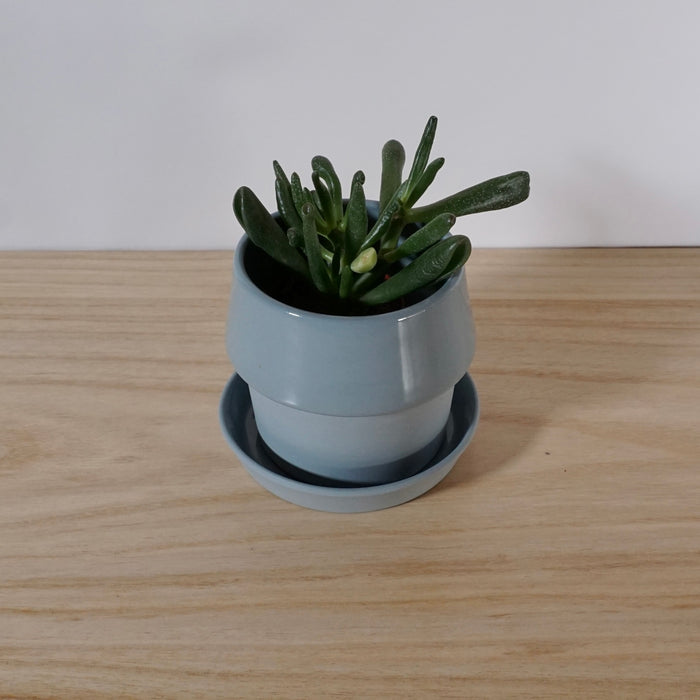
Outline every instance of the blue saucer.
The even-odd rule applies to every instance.
[[[337,513],[366,512],[395,506],[413,499],[430,490],[447,475],[471,440],[478,422],[479,404],[476,389],[468,373],[455,386],[451,408],[442,443],[435,456],[420,472],[408,478],[386,484],[367,486],[345,486],[341,483],[331,486],[299,480],[286,473],[270,456],[258,432],[254,417],[247,383],[234,372],[222,394],[219,412],[221,427],[227,441],[253,479],[270,492],[285,500],[307,508]]]

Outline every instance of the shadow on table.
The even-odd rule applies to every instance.
[[[645,298],[647,277],[642,270],[625,278],[624,294],[620,297],[620,270],[645,264],[644,253],[630,253],[623,250],[593,252],[587,257],[575,256],[572,251],[543,250],[526,252],[499,277],[498,256],[491,257],[491,264],[479,268],[475,284],[471,285],[478,340],[477,355],[470,371],[480,398],[481,417],[473,440],[446,479],[436,489],[462,484],[523,459],[547,459],[548,449],[545,443],[533,451],[542,431],[567,428],[584,420],[590,436],[608,434],[608,427],[598,425],[595,417],[602,407],[627,404],[634,408],[639,400],[640,384],[652,381],[673,358],[674,343],[647,343],[648,330],[660,324],[671,330],[668,319],[673,310],[673,300],[638,307],[634,301]],[[669,272],[655,267],[652,272],[660,277]]]
[[[518,377],[503,375],[485,375],[473,374],[481,404],[481,414],[478,426],[473,439],[450,473],[433,491],[436,491],[476,479],[483,475],[503,467],[517,459],[534,439],[545,421],[545,417],[535,412],[525,417],[517,409],[531,403],[531,393],[523,386],[518,387]]]

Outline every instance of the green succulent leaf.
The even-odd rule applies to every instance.
[[[319,199],[315,200],[323,218],[326,221],[328,229],[334,228],[336,224],[336,214],[332,199],[331,193],[325,183],[317,172],[312,172],[312,179],[315,189],[312,195],[315,195]]]
[[[354,278],[354,275],[348,265],[342,267],[340,274],[339,295],[340,299],[347,299],[350,295]]]
[[[380,194],[380,211],[384,208],[401,184],[403,168],[405,163],[405,151],[403,145],[398,141],[392,139],[385,144],[382,150],[382,164]]]
[[[320,200],[316,191],[312,191],[305,187],[302,187],[302,204],[299,210],[300,215],[303,217],[302,212],[304,205],[307,203],[311,205],[314,212],[317,229],[320,235],[325,235],[328,230],[328,225],[323,217]]]
[[[233,207],[236,217],[252,242],[278,262],[286,266],[305,277],[309,277],[309,269],[306,260],[296,249],[290,246],[286,234],[253,192],[246,186],[238,188],[234,196]]]
[[[299,175],[295,172],[293,172],[290,179],[290,184],[291,192],[295,208],[301,219],[302,207],[306,200],[304,194],[304,189]]]
[[[400,298],[410,293],[442,279],[450,275],[461,267],[468,258],[471,251],[470,241],[465,236],[450,236],[432,246],[399,272],[366,293],[359,298],[361,302],[371,305],[387,303]]]
[[[439,215],[410,236],[398,247],[384,255],[386,262],[394,262],[399,260],[404,257],[417,254],[428,248],[442,239],[449,231],[456,221],[456,217],[450,213]]]
[[[513,206],[529,197],[530,178],[527,172],[519,171],[491,179],[425,206],[415,207],[445,163],[444,157],[430,160],[438,119],[433,115],[427,121],[413,159],[408,177],[404,179],[406,153],[401,143],[395,140],[386,141],[382,150],[382,166],[378,217],[370,229],[364,186],[366,176],[360,171],[355,173],[345,207],[340,180],[330,160],[322,155],[312,158],[311,189],[306,188],[295,171],[289,179],[277,160],[273,161],[275,176],[275,194],[279,215],[273,217],[249,188],[241,186],[234,195],[233,208],[236,217],[254,244],[279,263],[301,275],[321,293],[371,305],[388,303],[440,281],[455,272],[470,257],[471,245],[467,237],[449,235],[456,217]],[[354,312],[355,307],[342,302],[337,312]],[[405,230],[414,231],[402,239]]]
[[[292,227],[287,230],[287,236],[289,244],[294,247],[304,249],[304,239],[302,231],[296,228]]]
[[[326,217],[330,224],[334,227],[341,221],[343,213],[342,192],[342,186],[335,170],[329,159],[323,156],[315,156],[312,160],[312,170],[325,182],[330,198],[332,216]]]
[[[359,250],[363,240],[367,233],[368,225],[368,217],[366,205],[366,199],[363,186],[365,181],[365,176],[362,171],[358,171],[353,178],[350,197],[346,208],[345,217],[346,243],[346,259],[349,261],[355,258]]]
[[[417,222],[429,220],[441,213],[452,212],[455,216],[459,216],[504,208],[515,205],[527,199],[529,192],[530,178],[528,173],[524,171],[517,171],[509,174],[493,178],[426,206],[412,209],[408,212],[406,217],[408,221]]]
[[[324,260],[324,252],[318,238],[318,233],[316,228],[315,215],[313,207],[310,203],[306,203],[302,208],[303,231],[305,251],[307,256],[309,269],[313,283],[319,291],[325,294],[330,294],[334,291],[328,267]]]
[[[434,180],[437,173],[444,165],[445,159],[441,157],[430,162],[425,169],[422,175],[408,196],[405,204],[407,208],[412,207],[415,202],[417,202]]]
[[[233,204],[233,208],[234,214],[237,220],[241,226],[245,229],[243,221],[242,210],[243,186],[234,193]]]
[[[386,268],[382,265],[377,265],[374,269],[367,273],[354,277],[351,293],[352,298],[361,298],[365,293],[374,288],[384,280],[386,276]]]
[[[284,171],[276,160],[272,163],[276,175],[275,188],[278,211],[288,228],[293,227],[301,229],[302,222],[298,212],[297,212],[292,194],[291,184]]]
[[[408,197],[419,181],[427,165],[434,140],[437,126],[437,117],[431,116],[427,123],[415,154],[408,180],[408,185],[407,194]]]
[[[384,209],[380,211],[379,217],[372,228],[366,236],[360,247],[362,249],[378,244],[390,231],[393,223],[402,216],[402,198],[406,190],[407,182],[404,182],[394,194]]]

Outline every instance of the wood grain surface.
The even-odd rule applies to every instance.
[[[361,515],[335,515],[298,508],[267,493],[250,478],[222,439],[216,417],[219,395],[232,370],[223,347],[232,253],[0,253],[0,697],[5,698],[486,698],[699,698],[700,687],[700,250],[696,249],[477,250],[467,266],[479,343],[472,371],[482,402],[482,419],[474,441],[444,482],[423,497],[396,508]]]

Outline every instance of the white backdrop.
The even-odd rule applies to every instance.
[[[435,198],[499,174],[526,168],[532,175],[532,199],[514,209],[465,218],[455,227],[480,246],[700,244],[700,3],[695,0],[516,0],[466,1],[298,0],[294,2],[182,0],[0,0],[0,248],[232,248],[241,233],[230,208],[233,192],[240,184],[250,185],[269,206],[274,207],[272,159],[308,180],[312,155],[330,156],[346,185],[357,168],[366,171],[368,194],[378,193],[380,147],[388,138],[399,138],[411,154],[429,114],[440,119],[434,153],[448,158],[431,192]]]

